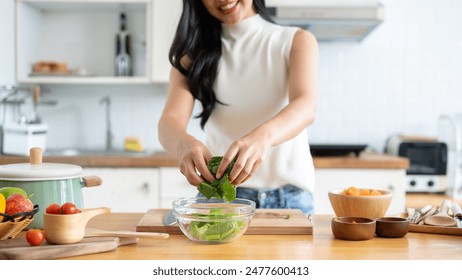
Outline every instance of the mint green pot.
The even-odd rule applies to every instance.
[[[55,203],[61,205],[66,202],[73,202],[79,209],[84,208],[82,189],[86,187],[101,186],[101,179],[96,176],[82,177],[82,168],[76,165],[47,163],[35,164],[26,163],[24,164],[18,164],[0,165],[0,187],[17,187],[25,190],[33,204],[39,206],[39,212],[35,215],[34,220],[25,228],[43,228],[43,215],[46,209],[50,204]]]

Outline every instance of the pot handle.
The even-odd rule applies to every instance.
[[[102,179],[100,177],[96,176],[86,176],[81,178],[83,182],[82,182],[85,187],[91,187],[100,186],[102,183]]]

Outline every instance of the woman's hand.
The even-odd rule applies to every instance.
[[[233,168],[229,174],[229,180],[234,185],[239,185],[247,180],[256,172],[263,162],[266,154],[271,144],[267,137],[259,134],[256,130],[240,139],[234,141],[223,157],[222,161],[217,171],[216,176],[217,178],[221,178],[226,169],[233,159],[236,159]]]
[[[186,178],[189,183],[194,186],[199,186],[204,180],[203,178],[210,182],[211,182],[215,179],[211,172],[207,168],[207,163],[212,157],[209,151],[205,145],[201,142],[195,139],[182,144],[179,150],[179,155],[180,171]]]

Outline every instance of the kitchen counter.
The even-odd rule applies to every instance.
[[[142,168],[153,167],[169,167],[178,166],[178,162],[175,158],[164,152],[155,152],[150,155],[144,156],[105,156],[101,155],[97,156],[92,155],[72,156],[43,156],[43,162],[63,163],[74,164],[84,167],[138,167]],[[391,155],[367,153],[361,153],[359,157],[353,156],[317,157],[313,158],[315,168],[356,168],[367,169],[371,168],[390,169],[407,169],[409,165],[408,159]],[[20,156],[14,156],[2,155],[0,158],[0,165],[7,164],[29,162],[28,157]]]
[[[245,235],[233,242],[219,245],[206,245],[193,242],[182,235],[172,235],[167,239],[156,240],[140,239],[138,244],[121,246],[117,250],[110,252],[74,257],[67,259],[94,260],[129,260],[154,259],[177,260],[209,259],[222,260],[230,259],[241,260],[302,260],[306,259],[319,260],[400,260],[408,259],[417,260],[451,259],[455,260],[460,259],[462,255],[461,236],[442,235],[418,233],[408,233],[405,237],[396,239],[376,238],[365,241],[346,241],[335,239],[331,233],[330,222],[332,216],[322,215],[313,217],[314,235]],[[88,226],[111,230],[134,230],[143,213],[111,213],[97,216],[88,222]]]

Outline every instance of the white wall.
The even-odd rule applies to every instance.
[[[385,22],[360,44],[348,43],[320,44],[319,91],[319,101],[317,118],[310,132],[312,142],[366,142],[381,151],[389,134],[399,133],[433,135],[437,134],[437,120],[440,113],[462,112],[462,1],[448,0],[382,0],[385,10]]]
[[[462,112],[462,1],[452,0],[381,0],[386,12],[384,23],[361,43],[320,43],[319,92],[318,111],[315,123],[309,130],[311,142],[346,143],[368,143],[373,149],[381,151],[389,134],[399,133],[436,135],[438,115],[442,113]],[[89,147],[91,143],[99,147],[104,146],[104,107],[99,105],[99,99],[107,94],[112,96],[115,145],[121,147],[124,136],[139,136],[146,147],[152,149],[161,149],[157,139],[156,125],[165,99],[166,85],[150,86],[81,86],[49,85],[50,94],[44,94],[44,99],[58,100],[58,106],[38,108],[43,120],[50,125],[49,146],[58,148],[68,146]],[[11,81],[11,42],[0,43],[0,84]],[[0,1],[0,38],[12,38],[12,26],[6,29],[4,24],[11,24],[10,6],[4,1]],[[194,135],[203,136],[196,122],[192,129]]]

